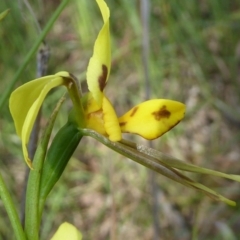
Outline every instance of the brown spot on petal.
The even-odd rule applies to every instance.
[[[156,111],[152,113],[157,121],[159,121],[163,118],[169,118],[171,116],[171,112],[170,112],[167,110],[165,105],[158,111]]]
[[[104,87],[105,89],[106,83],[107,78],[108,70],[107,66],[103,64],[102,67],[102,74],[103,75],[99,76],[98,81],[100,90],[103,91]]]
[[[124,126],[128,123],[126,122],[120,122],[119,124],[120,126]]]
[[[138,107],[134,107],[130,115],[130,117],[133,117],[137,111],[138,109]]]

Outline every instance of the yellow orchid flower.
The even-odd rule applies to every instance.
[[[110,42],[109,19],[110,15],[109,10],[106,4],[103,0],[97,0],[97,2],[101,11],[104,23],[95,43],[93,56],[90,60],[87,71],[87,79],[88,87],[90,92],[83,99],[83,105],[85,112],[87,121],[87,127],[100,133],[108,136],[111,141],[117,141],[121,140],[121,133],[125,132],[138,134],[147,139],[153,139],[157,138],[172,128],[184,117],[185,109],[185,105],[179,102],[163,99],[158,99],[150,100],[136,106],[121,117],[118,118],[115,111],[107,97],[104,94],[104,89],[107,83],[110,71],[111,55],[110,46]]]
[[[10,110],[14,120],[17,133],[21,139],[24,157],[29,166],[31,167],[31,161],[28,155],[27,146],[32,128],[37,115],[43,101],[47,94],[52,88],[63,85],[67,88],[74,105],[74,114],[79,128],[86,128],[94,130],[103,135],[108,137],[112,141],[120,141],[122,132],[132,133],[137,134],[147,139],[153,139],[157,138],[178,124],[184,116],[185,110],[185,105],[179,102],[165,99],[155,99],[144,102],[134,107],[125,114],[119,118],[109,100],[104,94],[104,89],[107,83],[109,77],[111,62],[110,39],[109,23],[110,13],[107,4],[102,0],[96,0],[101,12],[104,24],[99,33],[94,46],[94,50],[87,69],[87,81],[89,92],[82,97],[80,89],[74,76],[66,72],[62,72],[52,75],[40,78],[29,82],[21,86],[13,92],[10,98]]]
[[[69,239],[74,240],[82,240],[82,235],[78,230],[76,227],[69,223],[65,222],[61,224],[58,229],[54,235],[51,239],[52,240],[65,240]]]

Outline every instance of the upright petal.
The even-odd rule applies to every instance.
[[[105,97],[103,99],[103,103],[102,107],[103,111],[104,127],[106,132],[108,135],[110,140],[113,141],[120,141],[122,137],[121,135],[121,131],[116,113],[114,109],[109,100]]]
[[[99,33],[94,46],[93,55],[90,60],[87,71],[87,82],[89,90],[93,95],[93,97],[100,107],[102,105],[103,93],[104,88],[106,85],[110,71],[111,57],[110,41],[109,22],[110,13],[108,8],[106,4],[103,0],[96,0],[101,11],[104,23],[102,28]]]
[[[44,77],[29,82],[23,85],[18,88],[11,94],[10,99],[9,107],[14,121],[17,134],[21,138],[24,157],[27,163],[31,168],[31,161],[28,156],[27,146],[32,128],[35,121],[40,108],[48,92],[53,88],[62,85],[67,84],[68,79],[57,75],[52,75]]]
[[[185,110],[185,105],[179,102],[174,101],[165,99],[154,99],[142,103],[136,106],[129,111],[121,117],[119,118],[119,122],[122,132],[133,133],[137,134],[149,140],[155,139],[159,137],[171,129],[181,121],[184,116]]]
[[[103,135],[108,136],[111,141],[117,141],[121,140],[121,131],[118,120],[117,116],[113,107],[108,99],[104,96],[103,98],[103,102],[101,107],[98,106],[91,93],[87,93],[82,99],[82,102],[84,109],[86,117],[86,128],[88,128],[98,132],[99,133]]]
[[[85,114],[86,124],[86,128],[94,130],[103,135],[107,136],[107,134],[105,130],[104,123],[102,107],[99,107],[97,103],[94,99],[91,92],[90,94],[90,92],[85,95],[84,95],[82,99],[81,99]]]

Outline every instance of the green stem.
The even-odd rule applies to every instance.
[[[31,170],[29,175],[26,195],[25,218],[25,232],[28,240],[39,240],[39,230],[41,218],[38,208],[39,206],[40,185],[43,165],[45,158],[49,141],[54,123],[58,112],[60,107],[64,100],[64,98],[61,98],[58,103],[43,133],[43,136],[38,146],[34,157],[33,164],[33,170]]]
[[[0,173],[0,196],[1,198],[8,215],[12,226],[15,234],[16,239],[21,240],[26,240],[26,238],[23,229],[21,225],[20,220],[15,207],[12,199],[9,192],[1,175]]]
[[[9,96],[15,84],[19,78],[23,71],[26,67],[31,59],[38,49],[40,45],[51,28],[60,14],[67,4],[69,0],[63,0],[56,10],[53,14],[51,18],[48,22],[45,27],[41,33],[39,37],[31,49],[28,53],[21,66],[17,71],[12,81],[8,83],[8,85],[5,89],[2,94],[2,96],[0,99],[0,110],[1,110]]]
[[[40,222],[38,210],[39,193],[39,189],[41,177],[41,172],[46,150],[44,152],[44,149],[40,146],[39,146],[36,152],[33,163],[33,170],[31,170],[29,175],[27,189],[26,196],[25,217],[25,230],[27,238],[28,239],[34,240],[38,240],[39,238],[39,226]]]
[[[68,88],[68,92],[72,101],[73,105],[73,111],[72,115],[74,115],[75,121],[77,121],[79,127],[83,128],[85,125],[85,119],[83,107],[81,101],[82,95],[81,86],[79,83],[79,81],[74,75],[70,74],[69,79],[71,79],[71,83],[75,84],[74,85],[74,88],[72,85],[68,86],[65,86]]]

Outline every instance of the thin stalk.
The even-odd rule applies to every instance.
[[[31,49],[28,53],[23,62],[21,66],[17,71],[14,77],[11,82],[9,82],[8,86],[6,86],[5,90],[4,90],[1,98],[0,99],[0,110],[1,110],[8,98],[15,84],[18,80],[23,71],[26,67],[33,56],[34,56],[40,45],[49,31],[52,27],[56,20],[59,16],[62,11],[66,6],[69,1],[70,0],[62,0],[61,4],[58,7],[50,19],[41,33],[39,37]]]
[[[27,189],[26,195],[25,214],[25,231],[28,239],[34,240],[38,240],[39,238],[39,228],[40,222],[38,209],[39,199],[39,192],[41,177],[41,173],[44,160],[45,159],[46,149],[40,145],[39,146],[36,152],[33,162],[33,166],[34,170],[31,170],[29,175]]]
[[[61,105],[65,98],[61,98],[56,107],[50,118],[49,122],[43,134],[43,137],[40,142],[33,160],[33,170],[30,171],[27,188],[26,198],[25,213],[25,232],[28,240],[39,240],[39,234],[40,220],[41,222],[39,211],[39,206],[40,184],[42,172],[42,169],[47,150],[48,145],[52,130],[56,117]]]
[[[14,204],[10,194],[0,173],[0,196],[4,206],[6,210],[12,226],[14,231],[15,236],[17,240],[26,240],[26,237],[24,233],[23,229],[21,225],[20,219],[18,215]]]
[[[48,47],[45,43],[41,49],[40,47],[37,57],[37,70],[36,77],[39,78],[46,75],[47,71],[47,64],[50,56],[50,52]],[[37,143],[39,138],[39,134],[41,115],[41,110],[40,108],[38,115],[34,124],[32,132],[30,138],[28,148],[30,159],[33,159],[37,148]],[[26,167],[24,181],[24,187],[22,193],[20,214],[22,226],[24,227],[25,215],[25,206],[26,196],[27,184],[29,173],[29,169],[27,165]]]
[[[189,187],[193,187],[191,184],[194,182],[189,178],[185,176],[178,171],[162,163],[150,156],[144,153],[138,151],[137,146],[137,144],[122,139],[120,142],[113,142],[109,140],[109,139],[98,133],[92,130],[88,129],[79,129],[80,134],[85,136],[89,136],[95,139],[116,152],[136,162],[169,178],[173,180]]]
[[[113,150],[128,158],[132,159],[134,161],[139,163],[144,166],[157,172],[173,180],[186,186],[191,188],[196,189],[201,192],[218,201],[224,202],[232,206],[236,206],[236,203],[233,201],[224,197],[213,190],[200,183],[196,182],[188,177],[179,172],[181,169],[177,169],[167,164],[160,156],[156,156],[149,153],[154,149],[149,149],[147,150],[144,146],[131,142],[124,140],[119,141],[121,142],[112,142],[107,138],[100,134],[92,130],[88,129],[79,129],[80,134],[86,136],[90,136],[94,138]],[[229,175],[234,181],[234,175]],[[140,150],[144,147],[144,151]]]
[[[142,31],[142,58],[143,70],[145,81],[145,97],[147,101],[150,98],[151,92],[149,66],[149,41],[149,35],[150,31],[149,27],[150,5],[150,1],[148,0],[141,0],[141,9]],[[157,186],[156,179],[156,174],[153,170],[149,170],[149,182],[151,191],[152,199],[152,208],[153,220],[154,238],[155,240],[159,239],[160,235],[160,231],[159,210],[159,204],[158,199],[159,191],[159,186]],[[151,142],[148,143],[149,147],[153,147]]]

